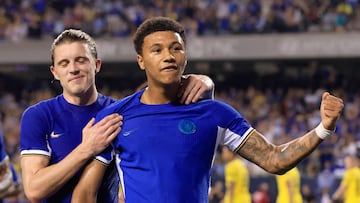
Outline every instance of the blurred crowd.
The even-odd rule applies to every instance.
[[[199,36],[227,34],[272,33],[297,32],[345,32],[359,29],[360,25],[358,0],[195,0],[186,0],[182,1],[170,0],[63,0],[1,0],[0,5],[0,40],[20,41],[27,38],[38,39],[45,37],[54,37],[66,28],[76,28],[84,30],[94,37],[126,37],[131,36],[137,26],[147,18],[153,16],[169,16],[179,21],[186,27],[188,36]]]

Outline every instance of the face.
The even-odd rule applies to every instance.
[[[355,157],[347,156],[344,158],[344,164],[346,169],[353,168],[351,167],[357,166],[357,161]]]
[[[142,56],[138,55],[138,63],[141,69],[146,71],[147,79],[149,87],[152,85],[158,86],[174,84],[179,84],[186,65],[186,59],[185,46],[183,41],[179,34],[172,31],[160,31],[147,35],[144,39],[142,50]]]
[[[55,79],[59,80],[63,88],[63,93],[66,98],[77,97],[82,95],[91,94],[96,92],[95,81],[95,74],[100,70],[101,62],[100,60],[96,59],[91,55],[90,50],[86,45],[80,42],[74,42],[70,43],[65,43],[57,46],[54,50],[54,65],[50,68],[53,75]]]

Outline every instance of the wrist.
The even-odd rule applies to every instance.
[[[79,157],[79,158],[87,160],[95,156],[96,154],[91,148],[87,147],[84,143],[80,143],[77,147],[76,150]]]
[[[333,134],[335,130],[331,130],[325,129],[322,123],[320,121],[320,124],[315,128],[315,132],[318,137],[322,139],[324,139],[329,136]]]

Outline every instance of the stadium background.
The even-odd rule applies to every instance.
[[[53,79],[49,71],[50,61],[50,46],[55,35],[65,28],[80,28],[94,36],[98,45],[98,51],[103,63],[101,72],[97,76],[97,82],[100,92],[120,99],[134,91],[145,79],[144,74],[138,69],[130,35],[141,20],[153,15],[164,15],[176,18],[186,26],[188,34],[188,73],[199,73],[208,75],[214,80],[216,87],[216,98],[227,102],[239,110],[253,126],[266,135],[268,139],[279,144],[296,137],[316,125],[319,121],[318,108],[320,93],[326,90],[344,99],[346,106],[335,136],[325,142],[308,158],[299,164],[302,177],[302,184],[310,186],[319,203],[322,196],[320,191],[325,164],[328,160],[330,164],[329,173],[325,182],[329,183],[332,177],[334,181],[330,189],[331,193],[341,178],[343,171],[342,156],[347,153],[358,153],[360,136],[359,110],[360,104],[359,85],[360,39],[357,1],[285,0],[243,0],[239,1],[221,0],[214,1],[206,0],[177,2],[173,1],[120,1],[114,0],[80,1],[43,1],[39,0],[9,1],[0,1],[0,108],[2,119],[2,129],[11,159],[19,172],[19,121],[21,114],[26,107],[39,101],[55,95],[60,92],[60,86]],[[251,175],[251,192],[255,191],[262,182],[270,183],[269,195],[273,201],[277,193],[274,176],[267,173],[247,162]],[[213,182],[223,181],[223,163],[217,158],[213,168]],[[25,201],[24,196],[6,201]],[[283,23],[278,23],[277,15],[282,16]],[[98,32],[100,18],[104,25]],[[205,20],[199,20],[202,14]]]

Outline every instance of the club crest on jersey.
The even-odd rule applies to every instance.
[[[194,134],[196,131],[196,125],[193,121],[185,119],[182,119],[178,124],[178,128],[182,133],[187,135]]]

